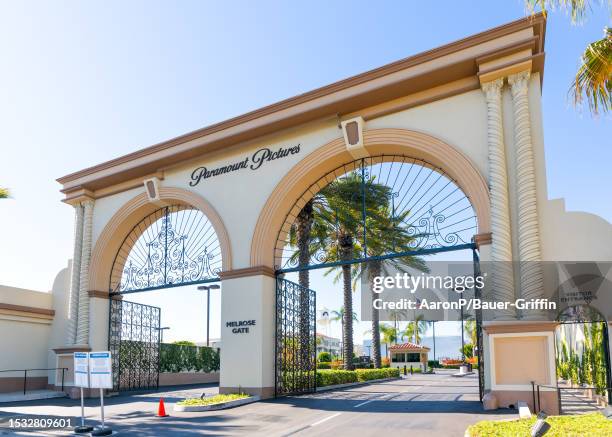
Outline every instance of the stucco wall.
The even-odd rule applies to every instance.
[[[194,160],[166,171],[161,185],[194,191],[210,202],[222,219],[230,238],[234,270],[250,266],[250,246],[258,217],[266,201],[282,177],[309,154],[332,140],[341,136],[336,120],[326,120],[281,132],[275,135],[198,160]],[[399,128],[421,131],[441,139],[462,152],[471,161],[486,180],[488,176],[488,158],[486,110],[483,92],[476,90],[367,121],[364,129]],[[570,230],[577,244],[589,240],[592,227],[584,226],[586,217],[567,216],[559,220],[559,206],[547,199],[546,174],[540,96],[540,77],[537,73],[532,76],[529,91],[532,135],[536,172],[537,194],[543,257],[547,260],[567,258],[577,253],[567,249],[569,242],[565,239],[563,248],[559,243],[559,229]],[[244,169],[202,180],[196,187],[190,187],[191,172],[201,165],[210,169],[240,161],[264,146],[276,151],[279,147],[290,147],[300,144],[300,153],[265,163],[259,170]],[[504,134],[508,157],[510,197],[515,256],[517,247],[516,168],[516,150],[514,144],[512,99],[508,85],[503,91]],[[96,200],[94,215],[93,237],[95,242],[110,218],[130,199],[143,191],[142,187],[130,190]],[[612,259],[612,244],[584,245],[586,256],[596,259]],[[598,234],[610,239],[611,227],[599,224]]]
[[[333,119],[310,124],[298,129],[288,130],[239,148],[235,148],[205,159],[192,161],[184,165],[166,170],[161,185],[165,187],[175,187],[194,191],[210,202],[221,217],[230,236],[234,270],[250,266],[250,245],[257,220],[266,201],[278,183],[297,163],[315,150],[342,135],[337,125],[337,120]],[[364,128],[371,129],[388,127],[411,129],[425,132],[439,138],[458,149],[468,157],[485,177],[487,172],[486,109],[482,92],[477,90],[368,121]],[[196,187],[189,187],[192,171],[200,165],[212,169],[244,159],[258,149],[265,147],[275,150],[281,147],[290,147],[300,144],[300,153],[265,163],[259,170],[244,169],[202,180]],[[94,241],[96,241],[107,222],[127,200],[144,191],[141,187],[97,200],[94,212]]]
[[[0,286],[0,304],[6,304],[20,307],[20,309],[7,309],[11,306],[0,310],[0,370],[17,370],[39,368],[47,368],[47,355],[51,333],[52,315],[40,313],[36,310],[52,310],[53,301],[51,293],[4,286]],[[7,391],[22,390],[23,371],[20,372],[0,372],[0,392]],[[48,372],[44,371],[29,372],[28,388],[40,388],[46,386]]]

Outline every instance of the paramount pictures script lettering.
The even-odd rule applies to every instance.
[[[263,148],[258,150],[250,157],[243,158],[244,160],[210,170],[204,166],[199,167],[194,170],[191,175],[191,180],[189,185],[193,187],[199,184],[203,179],[207,179],[211,177],[248,168],[252,170],[257,170],[263,166],[266,162],[286,157],[300,152],[300,143],[295,146],[287,148],[280,147],[277,151],[273,151],[269,148]]]

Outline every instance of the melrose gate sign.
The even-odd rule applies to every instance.
[[[189,185],[193,187],[197,186],[202,180],[210,177],[232,172],[243,169],[249,168],[252,170],[258,170],[265,162],[287,157],[287,156],[300,153],[300,143],[295,146],[287,148],[280,147],[277,151],[272,152],[270,148],[263,148],[256,151],[250,158],[246,157],[242,160],[228,165],[209,170],[204,166],[199,167],[194,170],[191,175],[191,180]]]

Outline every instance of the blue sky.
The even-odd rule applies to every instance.
[[[0,1],[0,185],[11,188],[14,199],[0,202],[0,225],[4,231],[0,244],[0,284],[48,290],[57,271],[64,266],[72,251],[73,216],[71,208],[61,203],[57,177],[224,119],[504,23],[526,15],[522,0],[502,2],[478,1],[401,2],[367,1],[252,2],[66,1],[48,2]],[[612,221],[611,185],[612,127],[610,116],[595,119],[586,111],[574,110],[566,94],[581,53],[588,42],[601,38],[604,25],[609,24],[609,13],[596,6],[584,26],[571,26],[564,12],[551,14],[547,30],[543,103],[549,198],[566,197],[568,209],[590,211]]]

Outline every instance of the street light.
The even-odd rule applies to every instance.
[[[158,330],[160,333],[160,343],[163,343],[163,332],[164,330],[168,330],[171,328],[169,327],[159,327],[154,329]]]
[[[209,329],[210,307],[210,290],[218,289],[221,287],[217,284],[213,284],[211,285],[206,285],[198,286],[197,289],[200,290],[206,290],[207,294],[207,308],[206,329],[206,346],[209,347]]]

